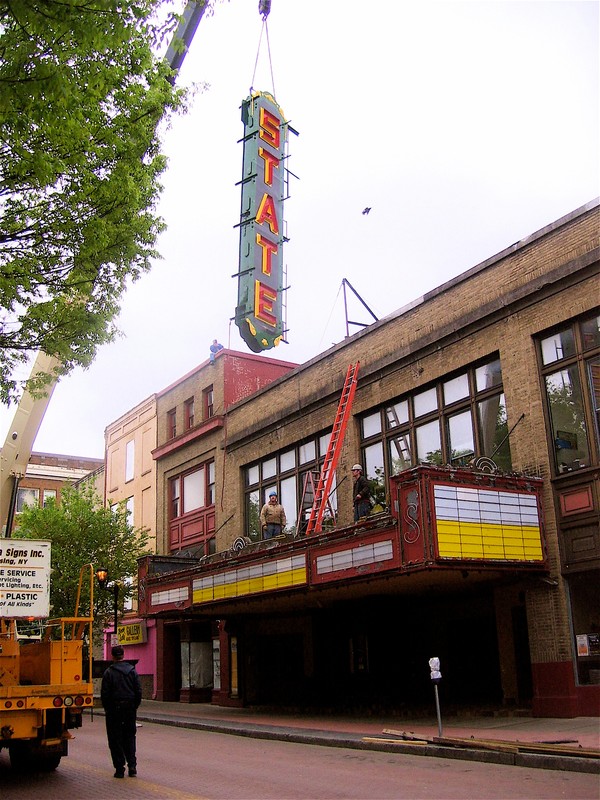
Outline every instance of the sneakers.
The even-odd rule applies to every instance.
[[[128,772],[129,777],[136,777],[137,775],[137,771],[134,767],[134,769],[130,768]]]
[[[121,779],[124,778],[124,770],[116,770],[113,777]]]

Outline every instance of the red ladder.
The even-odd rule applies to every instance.
[[[355,364],[349,365],[328,446],[314,496],[313,504],[307,524],[306,535],[321,532],[324,512],[328,505],[331,488],[343,440],[349,419],[353,400],[357,384],[357,377],[360,361]]]

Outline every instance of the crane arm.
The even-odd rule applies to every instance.
[[[208,5],[208,0],[188,0],[180,21],[165,55],[165,59],[171,68],[176,71],[180,69],[189,49],[199,23]]]
[[[26,390],[20,400],[0,454],[0,523],[2,536],[10,536],[16,503],[16,495],[19,481],[25,474],[35,438],[43,419],[58,379],[54,378],[43,388],[44,396],[34,396],[30,391]],[[39,351],[31,371],[31,380],[40,374],[51,375],[60,362],[56,358]]]

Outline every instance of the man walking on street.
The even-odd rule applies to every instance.
[[[104,673],[101,686],[101,701],[104,708],[108,743],[115,771],[114,778],[123,778],[127,764],[129,777],[135,777],[137,773],[136,746],[136,712],[141,702],[142,692],[140,679],[133,665],[124,661],[124,648],[118,644],[111,649],[113,662]]]

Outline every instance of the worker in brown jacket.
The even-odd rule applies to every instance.
[[[269,539],[282,533],[286,525],[286,517],[284,507],[278,503],[277,491],[270,491],[268,503],[264,504],[261,510],[260,517],[261,527],[264,539]]]

